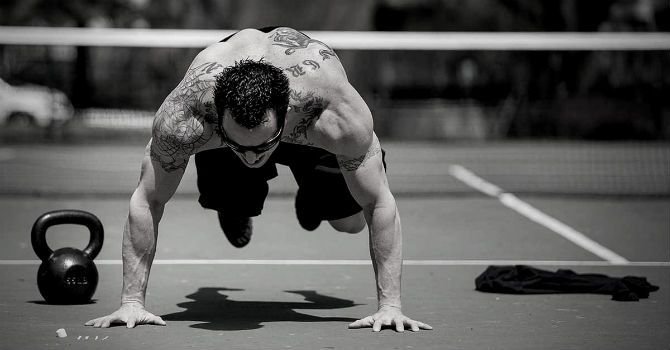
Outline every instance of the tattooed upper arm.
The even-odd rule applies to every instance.
[[[374,137],[370,146],[365,152],[357,156],[338,155],[338,162],[341,169],[347,171],[355,171],[367,165],[369,160],[382,152],[381,147],[378,139]]]
[[[157,161],[166,172],[171,172],[179,169],[184,170],[187,165],[189,157],[212,138],[215,128],[210,127],[206,124],[216,125],[217,121],[215,108],[212,102],[207,99],[214,86],[214,79],[210,74],[221,65],[211,62],[189,68],[183,80],[167,97],[157,112],[153,123],[151,148],[150,153],[152,160]]]
[[[342,174],[352,195],[357,202],[366,212],[370,213],[370,210],[375,208],[377,203],[385,198],[388,199],[390,192],[384,169],[382,151],[379,141],[374,134],[372,140],[364,148],[364,142],[360,143],[358,152],[337,155],[338,163]]]

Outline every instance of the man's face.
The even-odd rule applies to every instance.
[[[276,113],[272,110],[267,111],[268,120],[264,123],[252,129],[241,126],[235,122],[227,109],[224,115],[222,128],[223,130],[223,141],[242,161],[247,167],[254,168],[260,167],[266,163],[272,153],[277,147],[281,138],[281,134],[283,130],[283,122],[280,126]]]

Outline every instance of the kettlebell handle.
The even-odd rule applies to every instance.
[[[73,224],[86,226],[90,233],[90,237],[89,242],[83,252],[89,259],[93,260],[98,254],[102,248],[104,237],[104,231],[103,226],[99,219],[94,215],[88,212],[80,210],[58,210],[45,213],[38,218],[33,225],[31,233],[31,240],[33,248],[37,256],[43,261],[50,257],[53,251],[48,245],[46,239],[46,232],[49,227],[62,224]]]

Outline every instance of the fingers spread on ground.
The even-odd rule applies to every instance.
[[[404,322],[402,318],[397,318],[394,320],[396,327],[396,331],[399,332],[404,332]]]
[[[368,327],[372,326],[372,325],[374,321],[371,315],[366,317],[358,320],[354,322],[349,325],[349,328],[359,328]]]
[[[375,320],[374,324],[373,325],[373,331],[375,332],[379,332],[381,330],[382,326],[382,321],[380,320]]]
[[[165,322],[158,316],[154,316],[150,318],[149,318],[148,322],[155,325],[165,325]]]
[[[427,324],[419,322],[419,325],[421,329],[430,330],[434,329],[433,328],[433,327]]]

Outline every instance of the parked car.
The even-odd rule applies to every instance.
[[[37,127],[46,128],[61,125],[72,118],[74,114],[74,110],[70,101],[64,93],[56,89],[35,85],[30,85],[12,86],[0,78],[0,126],[14,126]]]

